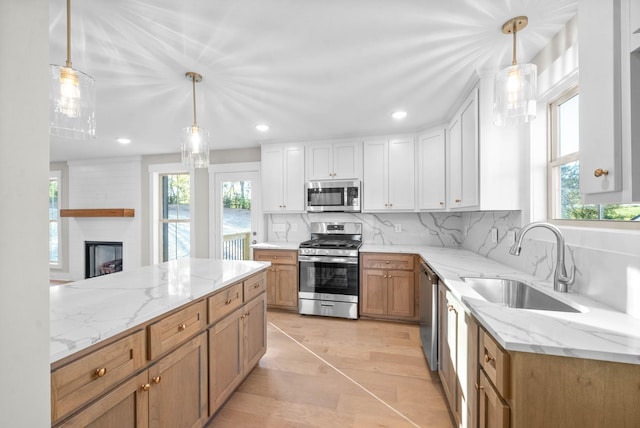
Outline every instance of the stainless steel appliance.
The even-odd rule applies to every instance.
[[[420,284],[420,301],[419,305],[420,317],[420,334],[423,347],[423,351],[428,362],[430,368],[433,372],[438,370],[438,278],[425,262],[421,263]]]
[[[311,239],[300,244],[298,259],[299,265],[299,314],[331,316],[354,319],[358,319],[359,269],[359,248],[362,243],[362,223],[313,222],[311,226]]]
[[[361,183],[358,181],[311,181],[306,183],[305,189],[306,195],[306,210],[309,212],[360,212],[361,208]]]

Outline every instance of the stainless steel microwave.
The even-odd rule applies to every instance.
[[[311,181],[306,183],[305,189],[306,195],[306,210],[309,212],[361,212],[361,185],[360,181]]]

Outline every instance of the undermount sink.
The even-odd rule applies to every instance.
[[[488,301],[494,303],[503,304],[509,307],[523,309],[542,310],[566,312],[581,312],[580,310],[549,295],[540,291],[525,283],[517,280],[502,278],[476,277],[461,277],[462,280]]]

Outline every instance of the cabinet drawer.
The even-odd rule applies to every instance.
[[[247,302],[251,300],[258,295],[266,290],[266,273],[261,273],[261,274],[253,276],[244,281],[244,301]]]
[[[293,265],[297,263],[298,252],[289,250],[270,250],[254,249],[254,260],[259,261],[268,261],[274,264],[289,264]]]
[[[509,383],[510,363],[509,354],[501,348],[498,345],[490,335],[481,329],[479,339],[479,362],[489,379],[495,386],[500,395],[505,398],[509,398]]]
[[[383,269],[412,270],[414,269],[414,255],[400,254],[374,253],[363,253],[361,261],[363,268]]]
[[[52,421],[58,420],[80,406],[92,400],[142,367],[145,363],[144,349],[145,351],[144,332],[141,330],[133,334],[108,345],[52,372],[51,379]]]
[[[223,290],[208,298],[208,304],[209,324],[211,324],[240,307],[243,303],[243,283],[237,283]]]
[[[148,327],[149,343],[149,359],[152,360],[164,353],[177,346],[194,335],[199,331],[204,329],[206,325],[205,310],[206,310],[205,301],[200,301],[185,308],[153,324]]]

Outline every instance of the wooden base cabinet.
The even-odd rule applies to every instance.
[[[189,304],[126,331],[96,349],[89,348],[52,365],[51,382],[51,406],[53,427],[137,427],[195,428],[202,427],[256,365],[266,351],[266,274],[261,272]]]
[[[298,265],[297,258],[298,252],[294,250],[276,250],[254,249],[253,258],[257,261],[269,261],[272,265],[267,270],[267,306],[297,311],[298,305]]]
[[[67,428],[76,427],[108,428],[117,427],[182,427],[189,428],[202,426],[207,419],[207,359],[206,334],[202,333],[161,359],[147,370],[130,379],[70,419],[58,426]]]
[[[266,351],[266,298],[264,292],[261,295],[226,317],[214,325],[209,330],[209,386],[209,417],[214,414],[255,366]]]
[[[414,255],[374,253],[363,253],[361,257],[361,294],[360,315],[378,318],[387,318],[411,321],[417,320],[418,314],[418,307],[417,272],[414,267]]]

